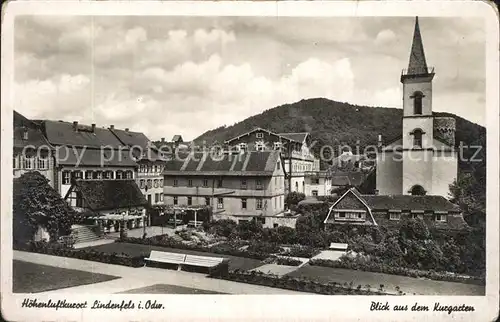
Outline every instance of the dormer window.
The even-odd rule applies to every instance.
[[[422,92],[418,91],[414,93],[410,98],[413,98],[414,114],[415,115],[422,115],[422,99],[424,96]]]

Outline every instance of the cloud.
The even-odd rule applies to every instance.
[[[15,109],[29,117],[72,120],[104,126],[110,125],[144,132],[152,139],[180,134],[187,139],[193,139],[205,131],[227,124],[231,124],[276,106],[308,98],[321,97],[362,105],[401,107],[400,70],[407,64],[413,26],[411,19],[361,18],[315,19],[313,23],[307,18],[198,17],[194,18],[178,17],[78,17],[74,19],[40,18],[16,19],[15,50]],[[484,88],[484,43],[481,39],[481,24],[472,23],[469,31],[465,20],[449,20],[451,28],[443,28],[442,20],[428,18],[421,22],[428,63],[439,67],[434,83],[435,110],[451,109],[468,116],[473,107],[483,106]],[[450,95],[458,89],[465,91],[460,95]],[[470,108],[454,107],[468,103]]]
[[[396,39],[396,35],[392,30],[388,29],[384,29],[377,34],[375,41],[378,45],[384,45],[393,41]]]

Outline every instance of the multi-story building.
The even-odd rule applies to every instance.
[[[231,151],[238,151],[242,152],[251,151],[263,151],[276,150],[281,152],[284,161],[287,178],[286,183],[286,192],[298,192],[305,193],[313,189],[306,189],[306,184],[305,173],[309,171],[320,171],[320,165],[319,160],[315,158],[309,149],[310,143],[310,137],[309,133],[275,133],[265,129],[260,128],[256,128],[251,131],[225,141],[225,143]]]
[[[327,171],[307,171],[304,173],[305,185],[306,189],[305,194],[307,196],[314,196],[312,197],[330,195],[332,188],[332,181],[331,174]]]
[[[44,136],[40,125],[28,119],[15,111],[14,110],[13,125],[13,174],[14,178],[20,177],[24,173],[30,171],[37,171],[46,177],[49,181],[50,186],[54,188],[55,176],[54,167],[53,148],[49,143]]]
[[[138,166],[137,171],[136,182],[150,205],[163,204],[163,177],[162,173],[164,169],[165,160],[156,147],[143,133],[137,132],[133,132],[128,129],[122,130],[116,129],[112,124],[109,129],[120,141],[130,149]]]
[[[76,121],[72,123],[60,121],[45,120],[41,122],[47,140],[54,148],[54,160],[55,164],[54,187],[62,196],[66,195],[73,180],[79,179],[88,180],[128,180],[136,178],[137,165],[128,147],[121,143],[112,132],[104,128],[98,128],[94,123],[90,126],[78,124]]]
[[[428,195],[422,196],[400,195],[363,195],[358,192],[356,188],[351,188],[336,200],[331,207],[324,222],[326,229],[330,229],[336,225],[378,225],[390,227],[397,227],[405,219],[421,219],[430,227],[434,227],[438,229],[450,229],[457,230],[464,229],[468,227],[458,206],[455,205],[442,196]]]
[[[164,171],[164,205],[209,206],[213,209],[213,219],[231,219],[239,221],[256,218],[265,225],[273,227],[276,223],[273,218],[283,214],[284,210],[285,184],[285,176],[282,159],[279,151],[250,151],[242,153],[222,153],[214,156],[207,152],[193,152],[167,162]]]

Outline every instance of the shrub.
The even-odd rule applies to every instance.
[[[210,233],[218,236],[229,237],[236,229],[237,224],[235,221],[227,219],[224,219],[216,221],[210,223],[208,230]]]
[[[58,243],[36,242],[31,242],[20,249],[27,251],[57,256],[74,258],[111,264],[135,267],[139,267],[144,266],[144,256],[135,256],[133,257],[126,254],[108,253],[100,252],[89,249],[76,249],[68,248]]]
[[[365,261],[362,257],[350,258],[346,256],[342,256],[339,261],[326,260],[322,259],[312,260],[309,261],[309,265],[316,266],[321,266],[335,268],[341,268],[375,272],[413,277],[422,277],[437,280],[456,282],[467,282],[484,285],[485,281],[485,276],[468,276],[458,275],[447,272],[438,272],[431,270],[420,270],[390,265],[384,263],[372,261]]]
[[[277,243],[273,243],[260,241],[254,241],[248,246],[247,251],[254,252],[261,252],[269,254],[277,253],[281,251],[282,249]]]
[[[280,288],[303,292],[311,292],[328,295],[345,295],[349,294],[358,295],[384,295],[386,294],[380,291],[372,291],[359,288],[353,288],[353,285],[342,286],[337,283],[321,283],[316,281],[285,276],[281,277],[274,275],[254,271],[248,272],[244,272],[237,270],[229,272],[226,276],[220,276],[210,275],[210,277],[217,278],[246,283]]]
[[[302,261],[291,258],[285,257],[277,257],[275,263],[279,265],[296,266],[298,266],[302,264]]]
[[[292,208],[293,206],[297,206],[299,202],[305,199],[305,194],[297,192],[289,192],[285,198],[285,204],[288,208]]]
[[[290,249],[284,252],[283,255],[294,257],[297,257],[310,258],[318,254],[320,251],[319,249],[307,246],[295,245],[294,245],[290,247]]]

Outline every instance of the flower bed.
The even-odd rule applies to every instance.
[[[170,247],[171,248],[182,249],[205,252],[249,258],[261,260],[266,258],[270,255],[267,253],[256,251],[241,250],[235,247],[230,243],[217,244],[211,247],[197,244],[187,244],[175,240],[165,235],[161,236],[155,236],[147,239],[129,237],[121,239],[115,242],[121,242],[141,244],[156,246]]]
[[[388,265],[383,263],[379,263],[371,261],[364,262],[358,261],[354,258],[349,258],[344,256],[338,261],[319,259],[309,261],[310,265],[329,267],[334,268],[341,268],[366,271],[398,275],[419,278],[426,278],[434,280],[438,280],[454,282],[470,283],[484,285],[485,283],[485,276],[471,276],[459,275],[447,272],[439,272],[431,270],[420,270]]]
[[[63,245],[55,243],[39,242],[32,242],[23,247],[19,247],[18,250],[57,256],[74,258],[111,264],[135,267],[140,267],[144,266],[144,257],[140,256],[132,257],[126,254],[108,253],[98,252],[93,250],[83,249],[76,249],[65,247]]]
[[[281,265],[294,266],[298,266],[302,264],[302,261],[291,258],[285,257],[277,257],[275,261],[276,264]]]
[[[321,283],[305,279],[293,278],[286,276],[281,277],[274,275],[254,271],[248,272],[243,272],[237,270],[231,271],[226,275],[220,276],[215,276],[211,275],[210,277],[245,283],[265,286],[286,289],[296,291],[322,294],[327,295],[388,295],[381,291],[372,291],[364,288],[360,285],[355,288],[351,285],[342,285],[338,283]]]
[[[292,245],[289,250],[284,251],[286,252],[281,253],[286,256],[295,257],[310,258],[316,256],[320,251],[319,249],[307,246],[296,245]]]

